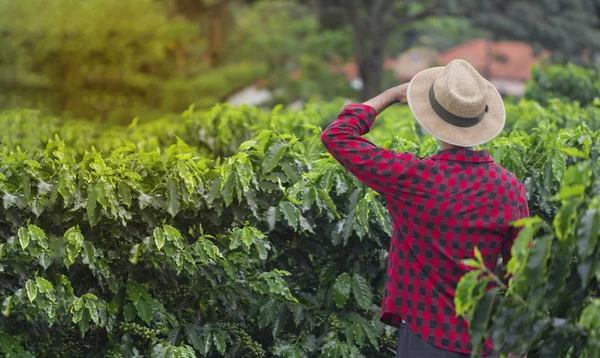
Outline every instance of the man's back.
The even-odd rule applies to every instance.
[[[397,184],[384,194],[394,223],[394,233],[391,243],[388,267],[388,280],[385,287],[381,320],[397,327],[402,319],[409,324],[413,332],[432,345],[457,352],[466,353],[471,352],[465,320],[455,316],[454,303],[454,289],[467,268],[459,262],[464,258],[473,257],[474,248],[478,247],[488,268],[495,269],[498,255],[508,256],[515,232],[510,226],[510,222],[526,216],[526,199],[522,185],[514,175],[495,163],[487,151],[474,151],[463,149],[449,149],[426,159],[409,159],[399,175]]]
[[[457,148],[445,150],[429,158],[420,159],[409,153],[401,153],[377,147],[360,136],[367,133],[378,112],[366,105],[349,105],[342,110],[337,119],[323,132],[322,141],[328,151],[349,171],[359,179],[384,196],[393,221],[393,232],[389,253],[387,277],[381,312],[381,321],[399,328],[405,320],[413,333],[429,344],[442,349],[467,354],[471,352],[466,320],[456,317],[454,307],[454,289],[467,268],[459,262],[462,258],[473,257],[474,248],[479,247],[487,266],[494,269],[499,252],[507,257],[517,232],[509,226],[512,221],[528,216],[525,192],[521,184],[514,175],[493,162],[488,152]],[[492,346],[488,341],[484,355],[492,354]]]

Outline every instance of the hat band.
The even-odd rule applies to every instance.
[[[458,116],[450,112],[440,104],[437,100],[435,96],[434,90],[434,86],[432,85],[429,92],[429,100],[431,105],[435,112],[441,119],[450,124],[460,127],[471,127],[476,125],[482,121],[488,111],[488,107],[487,105],[482,113],[475,117],[464,117]]]

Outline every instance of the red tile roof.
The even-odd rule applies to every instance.
[[[445,65],[455,59],[465,59],[484,75],[487,61],[489,56],[488,52],[491,46],[492,61],[490,65],[489,79],[509,79],[525,81],[530,78],[530,66],[542,58],[550,57],[550,52],[544,49],[539,56],[534,56],[533,49],[529,44],[521,42],[511,41],[502,41],[494,42],[482,39],[476,39],[453,48],[443,53],[438,57],[438,61],[441,65]]]

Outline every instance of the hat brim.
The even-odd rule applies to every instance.
[[[447,143],[457,146],[468,147],[480,145],[489,141],[499,135],[504,127],[506,119],[506,114],[502,97],[493,85],[487,81],[487,99],[488,111],[482,121],[476,125],[471,127],[459,127],[446,122],[438,116],[432,107],[429,101],[429,92],[431,87],[437,79],[443,74],[445,67],[435,67],[419,72],[410,82],[407,91],[407,101],[410,108],[416,119],[424,128],[429,133],[436,138]]]

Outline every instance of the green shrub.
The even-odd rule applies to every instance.
[[[318,130],[333,119],[341,107],[339,103],[311,104],[298,112],[276,108],[269,112],[250,107],[218,106],[207,112],[188,110],[183,116],[113,130],[114,141],[99,135],[94,126],[83,143],[75,135],[82,127],[69,128],[57,118],[46,123],[29,112],[9,112],[2,115],[5,121],[22,120],[11,129],[19,134],[0,154],[0,298],[4,317],[0,324],[0,353],[11,356],[115,356],[300,357],[390,357],[395,355],[395,332],[378,321],[387,261],[391,223],[382,199],[341,168],[322,148]],[[594,210],[596,176],[583,175],[598,165],[599,134],[584,123],[572,128],[560,128],[564,123],[580,123],[579,110],[559,106],[549,110],[556,115],[546,119],[526,101],[521,113],[532,123],[529,134],[515,127],[487,145],[496,161],[515,173],[526,185],[532,214],[560,228],[555,239],[535,238],[531,259],[539,246],[553,247],[541,262],[557,263],[539,276],[532,262],[525,271],[520,260],[515,270],[516,289],[500,295],[495,313],[473,321],[478,323],[490,318],[511,337],[526,337],[510,344],[498,337],[501,350],[534,351],[541,343],[565,353],[572,346],[595,353],[595,301],[582,312],[597,278],[589,273],[583,283],[577,277],[596,264],[595,255],[586,256],[592,266],[570,261],[584,241],[571,239],[589,228],[587,210]],[[396,106],[382,115],[368,135],[370,140],[395,149],[430,155],[439,149],[434,139],[421,135],[406,106]],[[570,302],[568,312],[546,308],[537,288],[541,282],[562,284],[542,292],[551,297],[547,302]],[[507,304],[515,294],[530,302],[527,312],[546,313],[543,330],[533,330],[533,313],[523,314],[523,305]],[[479,307],[487,299],[467,290],[465,309]],[[502,324],[499,316],[524,317],[523,323]],[[56,130],[71,139],[45,141]],[[162,133],[177,119],[173,134]],[[514,257],[522,258],[525,252],[517,245]],[[539,334],[521,335],[524,326]],[[484,335],[489,327],[485,325],[473,332]],[[111,148],[101,154],[91,146]],[[578,334],[568,331],[580,321]],[[31,147],[26,153],[18,149],[21,144]]]
[[[597,69],[580,67],[570,63],[565,66],[560,65],[536,66],[532,67],[532,79],[526,83],[526,98],[545,103],[552,99],[556,99],[567,102],[574,101],[579,102],[582,107],[593,104],[595,99],[600,97],[600,71]]]

